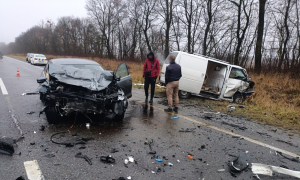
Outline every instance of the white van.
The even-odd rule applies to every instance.
[[[179,82],[179,98],[188,98],[192,95],[194,95],[217,100],[225,100],[237,103],[241,103],[251,95],[255,91],[247,91],[253,88],[254,84],[248,76],[246,70],[239,66],[233,65],[227,62],[197,54],[193,54],[177,51],[170,53],[170,54],[165,61],[161,72],[160,79],[160,83],[165,86],[165,75],[166,67],[170,64],[168,59],[170,55],[174,55],[176,58],[175,62],[181,66],[182,76]]]

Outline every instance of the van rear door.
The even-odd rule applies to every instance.
[[[203,85],[207,68],[208,61],[209,60],[204,57],[194,55],[186,53],[182,53],[179,60],[179,63],[181,67],[182,73],[182,77],[179,82],[179,89],[183,91],[189,92],[195,94],[200,94],[201,89]]]
[[[178,63],[178,57],[177,59],[178,53],[179,52],[172,52],[172,54],[171,52],[165,60],[161,71],[160,78],[160,82],[165,83],[165,76],[166,68],[169,64],[169,57],[172,55],[174,55],[176,59],[175,62]]]

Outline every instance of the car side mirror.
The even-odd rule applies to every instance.
[[[45,77],[41,77],[37,79],[37,83],[42,83],[46,81],[48,79]]]

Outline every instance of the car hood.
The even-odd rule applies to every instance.
[[[49,64],[49,74],[50,76],[55,78],[59,82],[71,85],[83,87],[93,91],[100,91],[104,89],[113,81],[114,75],[112,71],[93,71],[89,69],[81,69],[70,66],[53,64]]]

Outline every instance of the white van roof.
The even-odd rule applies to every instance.
[[[188,53],[180,51],[174,51],[172,52],[183,53],[191,55],[200,56],[205,58],[209,60],[210,61],[225,65],[229,66],[227,65],[229,65],[236,68],[241,69],[245,69],[240,66],[234,65],[228,62],[217,59],[210,57],[195,53]]]

